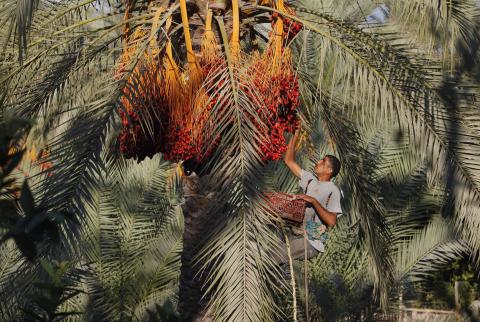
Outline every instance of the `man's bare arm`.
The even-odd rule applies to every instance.
[[[302,176],[301,175],[301,168],[295,159],[295,146],[298,139],[299,134],[299,130],[297,129],[293,137],[290,141],[288,145],[287,150],[284,157],[284,161],[287,166],[292,172],[292,173],[298,177]]]
[[[337,214],[329,211],[322,206],[318,201],[316,198],[303,194],[302,194],[295,195],[296,198],[305,200],[306,201],[312,205],[322,221],[324,223],[330,228],[334,226],[335,226],[337,218]]]

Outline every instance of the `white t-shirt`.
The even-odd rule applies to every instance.
[[[317,199],[320,204],[330,212],[336,213],[338,218],[342,214],[341,203],[340,204],[341,196],[340,190],[332,181],[320,181],[311,173],[302,169],[301,171],[299,184],[303,191],[308,187],[306,194]],[[306,221],[312,219],[316,222],[321,222],[313,207],[306,207],[305,214],[304,226]],[[319,240],[312,240],[308,239],[311,245],[320,252],[324,252],[324,244]],[[308,184],[309,180],[311,184]]]

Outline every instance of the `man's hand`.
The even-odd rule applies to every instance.
[[[305,194],[298,194],[294,196],[294,199],[300,199],[305,201],[309,203],[313,203],[317,200],[316,199],[312,197]]]

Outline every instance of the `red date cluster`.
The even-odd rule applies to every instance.
[[[284,137],[285,132],[294,132],[298,125],[299,121],[296,115],[296,110],[299,105],[299,92],[298,79],[289,68],[280,69],[271,76],[266,77],[261,71],[261,68],[256,68],[252,76],[254,84],[258,91],[262,105],[257,111],[258,115],[268,127],[268,140],[265,142],[257,142],[261,150],[261,156],[263,161],[281,159],[283,154],[287,149],[287,144]]]
[[[121,153],[127,158],[134,158],[140,161],[159,152],[163,153],[165,159],[176,162],[182,160],[192,160],[200,164],[209,160],[219,145],[220,137],[214,139],[204,136],[212,132],[209,126],[214,128],[217,124],[210,124],[209,116],[213,107],[217,104],[221,91],[215,90],[222,87],[222,81],[213,79],[217,72],[226,63],[222,57],[210,57],[206,59],[200,57],[199,61],[203,74],[203,80],[217,84],[207,94],[203,86],[196,93],[196,101],[183,119],[173,118],[173,106],[169,106],[163,86],[162,72],[163,64],[151,62],[135,69],[133,78],[128,81],[131,86],[140,86],[141,90],[136,100],[127,99],[129,85],[124,89],[126,97],[122,99],[122,108],[118,110],[122,121],[122,130],[118,137]],[[246,62],[248,71],[255,94],[247,92],[258,103],[257,116],[249,115],[254,125],[258,117],[267,127],[266,140],[257,139],[258,151],[263,161],[280,159],[288,147],[284,137],[285,132],[293,132],[299,123],[296,113],[299,103],[299,90],[298,79],[292,70],[288,50],[283,51],[279,64],[272,64],[273,52],[270,48],[265,54]],[[302,25],[283,17],[285,40],[299,32]],[[149,131],[142,129],[143,114],[156,115],[150,118]],[[223,108],[219,107],[216,112],[221,115]],[[185,100],[185,105],[191,105],[190,100]],[[277,19],[279,15],[273,14],[273,20]]]
[[[165,144],[164,159],[176,162],[183,160],[193,160],[199,164],[209,159],[218,145],[219,139],[215,140],[213,144],[208,147],[204,147],[205,138],[203,136],[202,130],[206,123],[211,110],[216,103],[216,97],[209,98],[203,91],[196,96],[204,95],[206,106],[200,106],[199,115],[192,116],[188,119],[184,119],[180,124],[170,124],[165,140]],[[200,59],[199,63],[201,65],[204,78],[206,78],[210,72],[214,71],[216,66],[222,62],[214,59],[206,60]],[[193,129],[196,129],[195,134]]]
[[[162,85],[162,80],[157,77],[158,73],[162,73],[160,64],[149,64],[136,68],[129,82],[141,88],[133,100],[127,86],[124,90],[125,96],[122,100],[122,108],[118,111],[122,121],[122,129],[118,137],[121,153],[127,158],[133,158],[140,161],[159,152],[163,153],[166,160],[175,161],[193,159],[200,162],[206,159],[214,152],[214,148],[206,149],[206,152],[202,152],[202,138],[192,134],[192,123],[191,116],[186,115],[184,119],[179,121],[172,118]],[[147,131],[142,130],[142,113],[152,116],[149,128],[154,131]],[[210,108],[206,108],[195,126],[201,126],[206,121]],[[210,62],[202,66],[205,73],[214,67],[216,62]],[[210,102],[212,107],[214,102]]]
[[[170,128],[166,137],[164,157],[167,160],[176,161],[189,159],[198,155],[198,147],[192,139],[192,134],[190,129],[184,124],[180,124]]]
[[[270,142],[262,142],[260,146],[262,150],[262,155],[264,159],[276,160],[280,159],[287,148],[287,145],[284,136],[284,132],[294,132],[299,122],[296,116],[296,109],[299,103],[298,80],[294,75],[283,72],[273,78],[269,89],[261,92],[270,94],[264,97],[266,106],[269,111],[271,116],[266,122],[270,127],[269,132]]]

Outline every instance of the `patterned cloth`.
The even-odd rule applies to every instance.
[[[313,241],[315,240],[320,240],[324,245],[328,238],[328,231],[327,226],[322,223],[324,222],[316,222],[312,220],[308,220],[305,225],[305,227],[307,234],[308,239]]]

